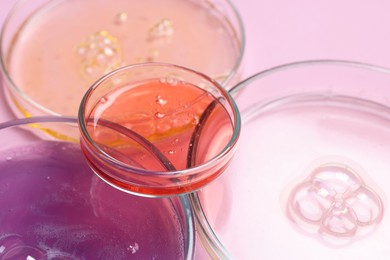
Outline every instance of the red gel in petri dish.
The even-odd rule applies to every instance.
[[[388,210],[390,167],[388,156],[390,152],[390,110],[389,106],[390,88],[390,69],[352,61],[339,61],[315,60],[282,65],[259,73],[238,84],[230,93],[235,96],[242,118],[242,129],[235,157],[221,178],[191,196],[203,244],[212,257],[222,259],[363,259],[388,258],[390,238],[390,218]]]
[[[41,117],[14,120],[0,124],[0,206],[2,210],[0,214],[0,259],[162,259],[192,259],[194,250],[194,238],[195,234],[192,213],[188,198],[184,196],[151,199],[132,195],[118,190],[105,183],[93,173],[86,161],[77,140],[62,140],[53,137],[50,131],[65,124],[69,127],[78,128],[77,118],[51,117]]]
[[[132,193],[148,196],[164,196],[187,193],[196,190],[212,181],[222,173],[233,155],[240,128],[240,117],[233,100],[227,92],[216,82],[204,75],[186,68],[168,64],[154,63],[145,63],[121,68],[107,75],[93,85],[85,95],[80,106],[79,121],[81,129],[82,147],[88,161],[93,169],[102,179],[120,189]]]

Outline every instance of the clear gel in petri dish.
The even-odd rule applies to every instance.
[[[62,141],[43,131],[64,124],[78,129],[77,118],[51,117],[38,117],[14,120],[0,124],[0,208],[0,259],[183,259],[192,259],[194,250],[194,226],[191,208],[187,197],[183,196],[150,199],[125,193],[108,185],[95,175],[88,165],[77,141]]]
[[[390,218],[388,212],[388,205],[390,177],[390,164],[388,158],[390,151],[390,70],[372,65],[349,61],[323,61],[298,62],[279,66],[259,73],[242,82],[231,90],[231,94],[240,93],[236,98],[243,122],[236,154],[226,172],[214,182],[191,196],[204,246],[212,257],[242,259],[370,259],[385,259],[389,256],[390,230]]]
[[[151,0],[141,1],[133,0],[97,1],[91,0],[78,1],[46,0],[26,1],[20,0],[15,6],[8,16],[1,33],[0,50],[0,57],[9,104],[17,116],[52,115],[76,116],[80,100],[89,87],[102,76],[120,67],[132,64],[148,62],[166,62],[191,68],[211,76],[228,89],[236,82],[244,48],[244,31],[240,16],[235,8],[229,0],[206,0],[202,1],[186,0]]]

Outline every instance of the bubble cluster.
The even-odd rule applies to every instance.
[[[102,30],[91,35],[77,47],[77,55],[80,60],[80,71],[83,76],[90,78],[95,79],[121,66],[122,62],[122,56],[120,47],[117,39],[106,31]]]
[[[372,228],[382,220],[384,212],[383,203],[380,197],[374,190],[367,186],[359,175],[347,166],[333,165],[323,165],[313,170],[309,176],[305,180],[294,187],[289,196],[287,208],[287,214],[298,227],[304,231],[313,234],[318,234],[324,237],[351,239],[363,231]]]
[[[166,18],[164,18],[149,29],[149,38],[150,40],[154,40],[164,38],[170,36],[174,34],[174,29],[172,21]]]
[[[182,83],[174,76],[176,75],[168,75],[165,77],[160,78],[160,83],[167,84],[172,86],[176,86],[177,84]]]
[[[130,244],[128,247],[128,250],[131,251],[132,254],[138,253],[137,252],[139,249],[139,244],[135,242],[134,244]]]

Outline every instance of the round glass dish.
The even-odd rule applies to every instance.
[[[194,250],[194,239],[195,233],[192,212],[187,196],[180,196],[169,198],[145,198],[125,193],[113,188],[102,181],[92,172],[85,160],[78,142],[66,141],[52,138],[51,134],[47,135],[45,129],[54,129],[57,125],[66,124],[77,129],[77,119],[60,117],[36,117],[0,123],[0,215],[0,259],[177,259],[192,259]]]
[[[235,157],[221,177],[191,197],[195,210],[201,238],[210,255],[216,258],[259,259],[383,259],[389,256],[390,230],[390,216],[387,211],[388,206],[390,175],[390,162],[388,158],[390,151],[390,70],[375,66],[356,62],[323,60],[299,62],[280,66],[259,73],[239,84],[231,90],[232,94],[240,92],[236,99],[243,121],[242,130]]]
[[[165,62],[188,67],[206,74],[215,79],[228,89],[237,81],[236,77],[242,60],[244,48],[244,29],[238,12],[229,0],[148,0],[144,1],[130,0],[101,1],[89,0],[77,1],[65,0],[39,0],[33,1],[19,0],[8,16],[1,31],[0,42],[0,58],[7,98],[16,115],[27,117],[37,115],[55,115],[76,116],[80,101],[86,90],[100,77],[117,68],[136,63],[153,62]]]
[[[88,162],[97,174],[108,183],[124,191],[144,196],[170,196],[192,192],[204,186],[219,176],[225,169],[235,152],[235,145],[239,137],[241,124],[240,117],[236,104],[227,91],[216,82],[207,76],[192,70],[175,65],[159,63],[145,63],[123,67],[108,74],[95,83],[86,93],[80,105],[79,118],[82,140],[81,145]]]

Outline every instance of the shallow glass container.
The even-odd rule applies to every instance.
[[[221,177],[197,193],[191,195],[202,240],[211,257],[221,259],[366,259],[385,259],[389,256],[390,230],[390,216],[388,210],[390,175],[390,163],[388,157],[390,153],[390,69],[357,62],[328,60],[315,60],[282,65],[263,71],[243,81],[231,90],[230,94],[241,93],[235,98],[242,117],[242,130],[236,154],[230,166]]]
[[[58,136],[53,137],[51,130],[63,124],[78,129],[77,118],[55,117],[35,117],[0,123],[0,206],[0,259],[7,259],[178,259],[193,259],[195,233],[192,212],[188,198],[182,195],[170,198],[146,198],[125,193],[112,187],[97,177],[89,167],[81,150],[78,139],[62,139]]]
[[[0,41],[0,60],[8,102],[16,115],[27,117],[37,115],[55,115],[76,116],[79,103],[84,93],[97,79],[113,70],[127,65],[148,62],[165,62],[185,66],[206,74],[218,81],[227,89],[231,88],[237,81],[245,44],[244,30],[241,19],[236,9],[229,0],[169,0],[165,1],[153,0],[140,1],[132,0],[99,1],[91,0],[72,1],[50,0],[39,0],[33,1],[19,0],[7,17],[1,32]]]
[[[229,163],[235,152],[235,145],[239,139],[241,123],[240,115],[234,100],[222,86],[204,74],[179,66],[161,63],[149,63],[127,66],[116,70],[97,81],[86,93],[81,103],[79,113],[79,122],[82,140],[81,144],[89,164],[100,177],[112,185],[124,191],[144,196],[169,196],[193,192],[213,181],[222,173]]]

